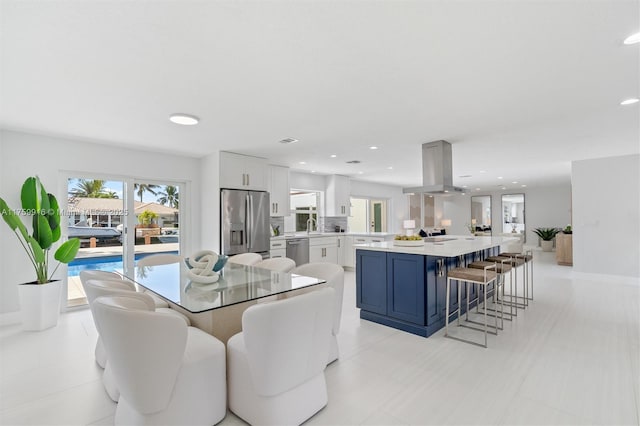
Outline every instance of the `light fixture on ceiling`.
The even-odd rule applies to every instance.
[[[516,184],[519,182],[517,181],[512,181],[512,184]]]
[[[361,171],[359,171],[358,174],[363,174],[363,172]]]
[[[504,178],[502,176],[498,176],[498,177],[496,178],[500,180]]]
[[[480,170],[479,173],[486,173],[486,171],[484,170]]]
[[[527,185],[526,184],[522,184],[521,187],[526,187]]]
[[[392,170],[393,168],[394,167],[390,166],[386,168],[389,170]]]
[[[286,138],[279,141],[279,142],[283,144],[290,144],[295,143],[299,141],[298,139],[290,138]]]
[[[640,33],[635,33],[626,38],[623,43],[626,45],[630,45],[640,43]]]
[[[316,173],[316,171],[314,170],[312,170],[311,173]]]
[[[199,123],[200,119],[197,117],[192,115],[181,113],[174,113],[169,116],[169,120],[175,124],[186,125],[195,125]]]
[[[469,187],[466,185],[461,186],[464,188],[465,188]]]
[[[636,98],[630,98],[625,100],[621,102],[620,101],[620,105],[629,105],[637,103],[640,101],[640,99]]]
[[[369,149],[372,150],[376,150],[379,148],[376,146],[370,146]]]
[[[304,165],[307,163],[304,161],[300,161],[299,163],[300,165]]]
[[[335,158],[338,156],[335,154],[331,154],[330,156],[331,158]]]

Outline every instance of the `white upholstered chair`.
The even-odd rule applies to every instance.
[[[278,272],[288,272],[292,270],[296,265],[295,261],[289,258],[283,257],[277,258],[271,258],[263,260],[252,265],[252,266]]]
[[[332,335],[328,363],[335,361],[339,356],[339,351],[337,337],[340,330],[343,303],[344,283],[344,269],[337,264],[320,262],[310,263],[299,266],[293,269],[291,273],[323,279],[327,282],[328,286],[334,289],[334,297],[332,309],[333,313]]]
[[[88,280],[92,279],[103,280],[110,280],[121,281],[128,285],[133,291],[137,291],[136,286],[133,282],[119,274],[114,272],[103,271],[97,270],[85,270],[80,272],[80,279],[84,288],[84,283]],[[153,293],[149,292],[148,294],[153,298],[156,308],[168,308],[169,306],[168,302]],[[144,290],[140,292],[145,292]],[[86,289],[85,292],[86,295]]]
[[[190,325],[190,320],[185,316],[177,311],[166,308],[156,308],[154,301],[148,294],[134,291],[129,288],[126,282],[113,280],[89,280],[84,283],[84,287],[88,302],[93,314],[93,303],[98,297],[109,296],[128,296],[136,298],[146,305],[148,310],[160,312],[177,317],[184,321],[187,326]],[[117,402],[120,396],[119,391],[115,383],[101,336],[99,334],[96,346],[96,362],[105,370],[103,374],[103,382],[105,389],[112,400]]]
[[[242,253],[229,257],[228,263],[239,264],[244,265],[248,265],[250,266],[262,261],[262,255],[255,253]]]
[[[328,400],[324,371],[329,350],[329,341],[331,334],[331,306],[333,298],[333,288],[324,289],[279,301],[251,306],[244,313],[242,319],[243,331],[231,337],[227,343],[229,409],[250,424],[271,425],[285,425],[300,424],[312,416],[326,405]]]
[[[95,299],[93,310],[98,329],[103,339],[115,381],[121,393],[115,416],[115,425],[161,424],[166,425],[213,425],[222,420],[226,413],[226,370],[224,345],[214,337],[194,327],[189,327],[178,317],[161,312],[150,311],[145,303],[137,298],[129,296],[106,296]]]

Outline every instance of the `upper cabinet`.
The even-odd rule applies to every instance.
[[[290,199],[289,176],[289,168],[280,166],[268,165],[269,182],[270,202],[270,216],[275,217],[290,216]]]
[[[350,181],[348,177],[339,175],[331,175],[326,177],[326,191],[325,195],[326,201],[325,215],[329,217],[344,217],[349,216],[350,210]]]
[[[267,160],[262,158],[255,157],[227,152],[220,152],[220,188],[241,189],[267,191]]]

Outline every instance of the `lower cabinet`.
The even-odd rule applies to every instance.
[[[315,237],[310,239],[309,246],[309,263],[320,262],[338,263],[338,237]]]
[[[388,253],[386,257],[387,267],[387,314],[391,317],[411,322],[415,324],[422,325],[426,324],[425,313],[425,256],[421,256],[395,253]]]
[[[356,306],[362,310],[383,315],[387,315],[387,263],[386,261],[387,253],[374,251],[357,250],[356,275]]]

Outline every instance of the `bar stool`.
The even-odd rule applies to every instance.
[[[483,269],[492,265],[495,265],[495,269],[498,274],[498,279],[496,284],[496,288],[493,293],[494,299],[494,303],[496,303],[496,296],[498,302],[501,302],[501,314],[500,312],[501,325],[500,329],[502,329],[504,319],[511,321],[514,315],[513,310],[513,306],[510,306],[510,312],[504,312],[504,303],[506,274],[510,273],[510,292],[513,293],[513,269],[509,262],[506,259],[500,262],[476,261],[468,264],[468,268]],[[495,313],[488,315],[497,317],[498,313],[497,309],[491,309],[487,308],[485,302],[485,309],[488,309]],[[500,287],[502,290],[502,299],[500,299]],[[510,316],[505,318],[505,314]]]
[[[528,300],[533,300],[533,250],[527,250],[523,253],[514,253],[510,252],[500,253],[500,256],[513,256],[517,258],[523,259],[525,262],[525,271],[527,274],[527,279],[528,283],[527,289],[526,296]],[[530,285],[530,294],[528,288]]]
[[[487,348],[487,333],[497,335],[498,326],[497,315],[495,318],[495,326],[489,326],[487,319],[487,309],[484,309],[484,323],[468,320],[469,309],[469,285],[467,285],[466,322],[479,324],[485,327],[480,328],[461,323],[460,319],[462,311],[460,286],[462,281],[471,284],[477,285],[483,288],[485,308],[487,301],[487,286],[491,283],[497,283],[497,274],[495,271],[495,263],[482,269],[468,268],[456,268],[449,271],[447,275],[446,296],[445,335],[445,337]],[[458,326],[484,332],[484,345],[473,341],[449,335],[449,317],[457,313]],[[458,300],[458,308],[450,313],[450,298],[451,280],[457,280]],[[494,328],[495,332],[488,332],[489,327]]]
[[[491,256],[486,258],[485,261],[500,263],[504,262],[512,266],[513,270],[513,287],[511,287],[514,291],[509,294],[509,302],[506,302],[507,306],[525,309],[528,305],[528,299],[525,297],[518,296],[518,278],[517,267],[524,267],[525,263],[525,259],[518,258],[513,255],[509,256],[504,256]],[[526,274],[523,268],[523,292],[526,291]],[[517,317],[517,308],[513,315]],[[518,301],[522,298],[522,303]]]

